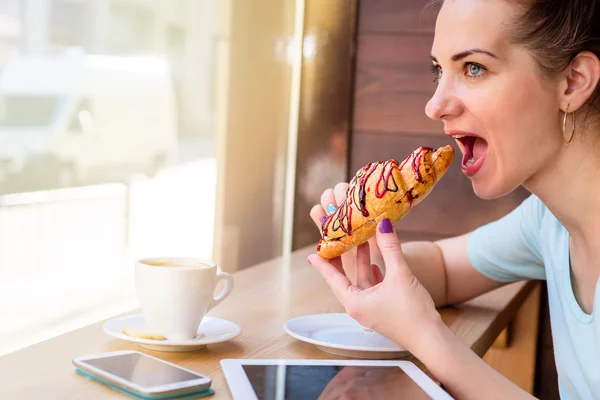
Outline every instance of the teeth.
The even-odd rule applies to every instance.
[[[465,167],[469,167],[475,162],[474,157],[471,157],[467,162],[465,165],[467,166]]]
[[[458,139],[466,137],[465,135],[453,135],[453,138]]]

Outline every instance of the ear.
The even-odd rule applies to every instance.
[[[579,53],[571,62],[566,71],[566,88],[561,97],[561,109],[565,112],[570,103],[569,112],[575,111],[585,104],[597,87],[600,79],[600,61],[594,53],[587,51]]]

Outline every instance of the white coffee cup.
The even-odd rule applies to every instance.
[[[231,292],[233,288],[233,278],[229,273],[218,272],[216,263],[198,259],[178,257],[162,257],[160,258],[149,258],[138,260],[135,265],[135,277],[136,291],[141,308],[147,323],[147,329],[149,333],[159,334],[171,340],[186,340],[196,337],[199,326],[206,313],[224,300]],[[218,296],[214,298],[214,291],[220,280],[225,280],[225,286]]]

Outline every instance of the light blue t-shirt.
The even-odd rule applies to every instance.
[[[561,399],[600,399],[600,317],[594,315],[600,306],[599,284],[596,284],[593,309],[594,313],[590,316],[581,309],[575,298],[571,283],[569,248],[569,233],[540,200],[532,194],[519,206],[505,217],[476,229],[471,235],[468,246],[469,259],[476,269],[493,280],[504,282],[533,279],[547,281],[550,318]]]

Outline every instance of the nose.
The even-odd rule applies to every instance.
[[[428,117],[434,120],[446,121],[459,116],[463,111],[463,107],[461,102],[454,94],[450,85],[440,81],[433,96],[431,98],[426,105],[425,110]]]

